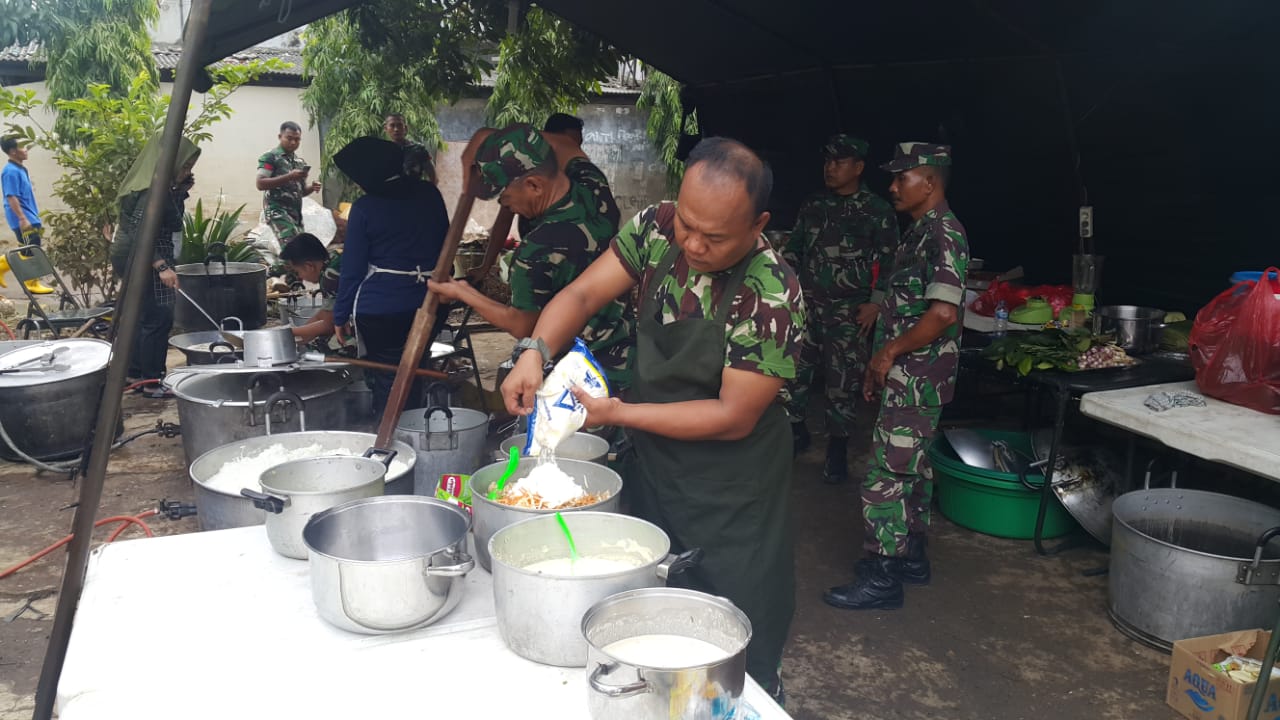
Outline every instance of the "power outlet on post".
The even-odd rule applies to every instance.
[[[1092,206],[1081,206],[1079,209],[1079,236],[1082,238],[1091,238],[1094,234],[1094,223],[1093,210]]]

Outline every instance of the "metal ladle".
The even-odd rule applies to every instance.
[[[241,337],[223,329],[223,324],[217,321],[187,293],[179,287],[175,290],[197,309],[221,334],[226,342],[227,342],[237,349],[243,350],[244,346],[243,341]]]

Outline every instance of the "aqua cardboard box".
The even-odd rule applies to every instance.
[[[1184,716],[1193,720],[1246,720],[1256,683],[1242,683],[1215,669],[1213,665],[1233,655],[1263,660],[1272,633],[1261,630],[1247,630],[1178,641],[1173,644],[1166,702]],[[1259,720],[1280,720],[1280,679],[1271,679]]]

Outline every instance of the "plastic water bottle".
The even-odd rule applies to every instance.
[[[1008,327],[1008,319],[1009,315],[1005,301],[1000,301],[995,309],[994,318],[994,327],[992,335],[997,338],[1006,336]]]

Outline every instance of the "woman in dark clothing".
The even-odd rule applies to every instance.
[[[448,218],[442,195],[432,183],[403,173],[403,150],[392,142],[373,138],[358,138],[334,155],[335,164],[367,193],[352,205],[348,219],[338,292],[333,311],[335,331],[346,337],[356,335],[362,356],[374,361],[398,365],[416,313],[425,298],[428,279],[438,259],[448,227]],[[374,372],[372,376],[374,411],[379,414],[384,410],[395,374]],[[432,336],[443,326],[448,309],[440,308]],[[416,407],[421,385],[416,382],[407,407]]]
[[[177,157],[175,175],[163,207],[164,211],[150,258],[152,295],[144,299],[128,375],[138,380],[159,380],[164,377],[169,334],[172,327],[178,277],[173,267],[183,232],[184,204],[194,180],[192,169],[201,152],[189,139],[182,138]],[[141,227],[152,177],[159,161],[161,142],[159,134],[149,141],[127,174],[117,195],[120,205],[120,213],[110,252],[112,267],[118,278],[127,278],[134,244]],[[157,382],[144,387],[148,397],[171,397]]]

